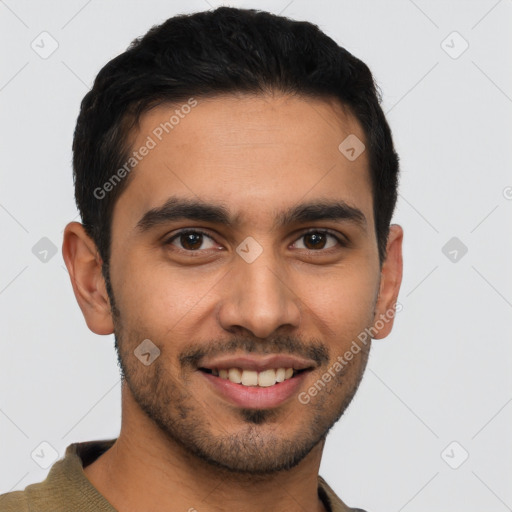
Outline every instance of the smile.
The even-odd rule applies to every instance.
[[[295,370],[292,368],[271,368],[260,371],[248,370],[234,367],[227,369],[213,369],[201,368],[200,370],[222,379],[226,379],[233,383],[251,387],[270,387],[292,378],[304,370]]]
[[[252,409],[266,409],[278,407],[296,396],[304,386],[306,376],[310,373],[311,369],[295,370],[291,368],[281,368],[258,371],[241,369],[236,367],[228,369],[208,369],[200,368],[197,374],[204,379],[205,384],[215,395],[228,403],[237,407]],[[277,381],[283,377],[284,370],[284,380]],[[219,375],[214,375],[218,371]]]

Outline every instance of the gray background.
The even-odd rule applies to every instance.
[[[233,1],[235,6],[254,7],[312,22],[369,65],[383,91],[383,102],[401,158],[402,179],[395,221],[405,227],[404,278],[399,300],[404,307],[389,338],[375,342],[366,376],[350,408],[329,436],[320,472],[346,503],[373,511],[512,511],[512,375],[511,368],[512,248],[511,235],[512,189],[511,159],[512,105],[512,1],[325,1]],[[0,219],[2,231],[0,298],[2,334],[0,365],[0,494],[43,480],[49,470],[37,464],[50,464],[71,442],[116,437],[120,427],[120,384],[112,336],[98,337],[88,330],[76,303],[61,254],[62,231],[66,223],[76,218],[70,162],[72,135],[80,102],[101,67],[152,26],[177,13],[203,10],[222,4],[215,1],[28,1],[0,0],[0,37],[3,50],[0,83],[0,125],[1,159]],[[52,38],[59,46],[47,59],[35,52],[51,50]]]

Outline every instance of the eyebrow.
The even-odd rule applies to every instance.
[[[203,201],[172,196],[161,206],[152,209],[146,212],[137,223],[136,228],[139,232],[143,233],[163,224],[179,220],[191,220],[225,225],[232,228],[240,224],[241,214],[232,215],[224,205],[204,202]],[[277,212],[272,229],[274,230],[280,227],[284,227],[294,224],[316,221],[347,221],[364,230],[367,226],[367,219],[361,210],[348,204],[341,200],[317,200],[296,205],[286,210]]]

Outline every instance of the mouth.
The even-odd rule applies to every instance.
[[[198,373],[203,379],[208,389],[218,397],[232,405],[249,409],[275,408],[287,402],[299,392],[301,387],[304,386],[307,375],[317,367],[315,362],[293,356],[281,355],[276,355],[259,358],[247,355],[242,355],[238,357],[228,357],[203,362],[197,367]]]
[[[234,384],[247,387],[255,387],[266,388],[279,385],[289,380],[294,378],[303,373],[311,370],[312,368],[295,369],[290,367],[286,368],[282,367],[278,368],[269,368],[261,371],[244,369],[236,367],[230,368],[199,368],[200,371],[221,379],[227,380]]]

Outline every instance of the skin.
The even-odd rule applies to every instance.
[[[295,396],[273,409],[240,409],[216,394],[195,366],[181,363],[179,358],[193,349],[216,356],[229,346],[229,354],[296,353],[303,356],[313,347],[317,348],[319,366],[307,374],[299,392],[307,391],[351,345],[358,335],[395,306],[402,278],[402,228],[392,224],[384,264],[379,265],[367,152],[351,163],[337,148],[350,133],[365,141],[361,127],[348,111],[334,100],[272,95],[232,95],[198,100],[198,105],[138,164],[113,210],[110,280],[119,316],[113,315],[96,247],[79,223],[72,222],[65,228],[63,253],[77,299],[89,328],[97,334],[116,334],[121,365],[126,377],[122,386],[122,428],[116,444],[83,471],[91,482],[119,512],[195,509],[199,512],[227,510],[262,511],[324,511],[317,494],[318,474],[326,434],[342,414],[357,389],[367,361],[368,349],[362,350],[305,406]],[[169,222],[141,234],[135,225],[148,210],[163,205],[170,195],[224,204],[241,221],[232,227],[187,219]],[[342,200],[364,213],[367,228],[348,221],[319,220],[272,229],[276,212],[308,200]],[[164,105],[143,114],[133,147],[138,149],[156,126],[168,119],[176,107]],[[149,367],[142,364],[132,352],[146,338],[159,347],[161,354]],[[328,229],[350,241],[346,248],[328,235],[323,245],[314,245],[303,233],[313,228]],[[234,251],[250,235],[264,250],[250,265]],[[198,228],[210,235],[195,242],[195,252],[179,237],[166,244],[171,235],[184,228]],[[385,338],[392,329],[392,319],[374,337]]]

